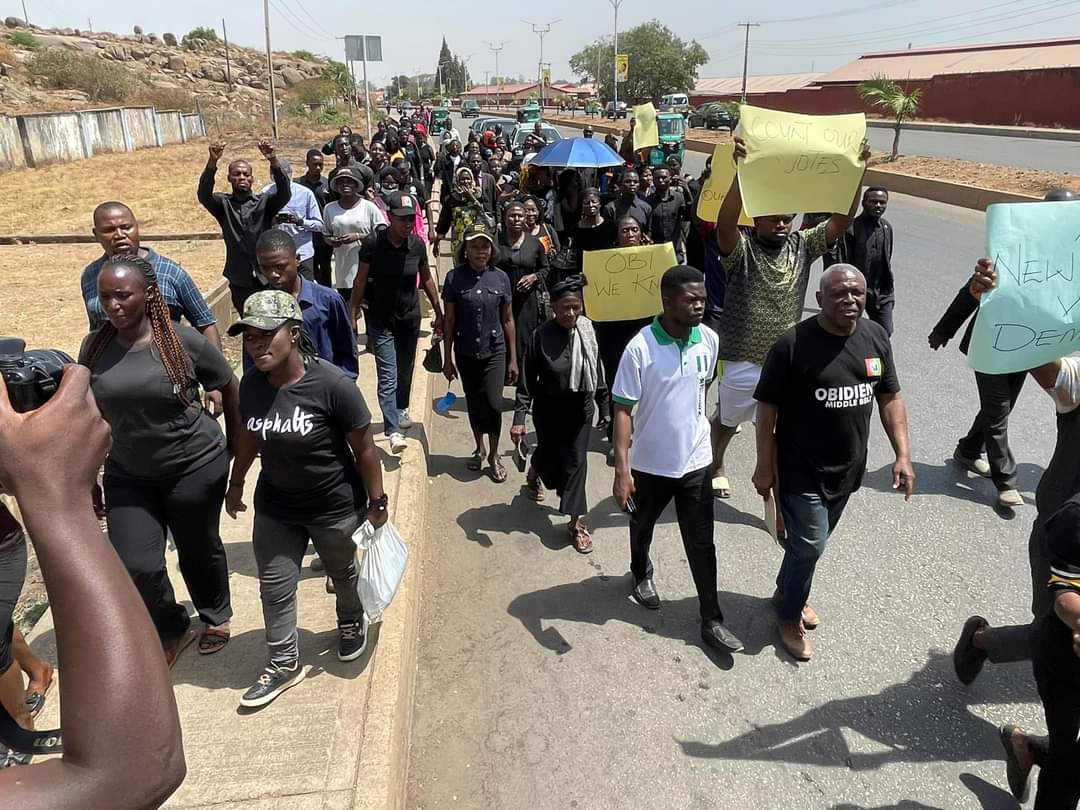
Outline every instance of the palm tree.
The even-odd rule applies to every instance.
[[[915,89],[908,92],[899,84],[883,75],[879,75],[858,84],[858,93],[864,101],[888,111],[895,119],[894,136],[890,161],[895,161],[898,155],[900,133],[904,123],[915,117],[921,98],[921,89]]]

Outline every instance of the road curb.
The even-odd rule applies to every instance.
[[[396,490],[391,496],[392,520],[409,547],[410,557],[407,572],[392,606],[385,615],[379,630],[377,654],[372,662],[371,680],[364,712],[359,759],[352,807],[356,810],[403,810],[405,806],[412,720],[414,705],[422,584],[422,567],[426,555],[427,469],[427,448],[432,409],[432,375],[419,363],[415,365],[409,411],[414,417],[414,427],[408,431],[409,448],[401,458]],[[420,357],[430,345],[430,337],[418,343],[417,352]]]
[[[1080,130],[1064,129],[1052,129],[1032,127],[995,125],[955,124],[940,122],[906,122],[902,128],[907,131],[923,131],[962,134],[971,134],[998,137],[1008,137],[1063,141],[1080,141]],[[894,129],[894,124],[888,120],[868,119],[866,126],[890,130]]]
[[[906,174],[877,168],[869,168],[863,181],[867,184],[881,186],[889,191],[965,208],[983,211],[989,204],[1036,201],[1039,197]],[[688,138],[685,142],[687,150],[711,155],[717,144]],[[583,119],[572,120],[559,116],[546,119],[550,122],[566,126],[580,126]],[[619,134],[626,130],[608,124],[592,124],[594,131]]]

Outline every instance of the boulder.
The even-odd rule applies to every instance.
[[[204,62],[200,67],[201,76],[208,80],[216,82],[226,82],[226,71],[221,67],[212,63]]]
[[[145,47],[135,46],[130,48],[130,59],[143,60],[148,58],[153,52],[151,49]]]
[[[268,85],[264,80],[256,78],[250,81],[249,86],[257,90],[268,90]]]
[[[161,44],[161,41],[157,34],[152,33],[148,35],[148,37],[151,44]]]
[[[9,28],[19,28],[26,27],[26,22],[19,18],[13,16],[9,16],[4,19],[5,26]]]
[[[305,75],[294,67],[286,67],[281,70],[281,77],[286,87],[290,87],[300,82],[305,80]]]
[[[186,70],[186,63],[182,56],[178,55],[173,55],[169,57],[166,67],[170,70],[178,72]]]
[[[133,28],[133,33],[137,35],[141,35],[144,33],[142,27],[136,24]]]
[[[172,47],[176,47],[178,43],[175,34],[167,32],[163,36],[163,40],[165,45]]]

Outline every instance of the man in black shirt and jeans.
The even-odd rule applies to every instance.
[[[887,336],[879,325],[862,318],[866,297],[865,279],[852,265],[838,264],[824,272],[817,297],[821,312],[816,318],[805,320],[783,334],[767,355],[755,393],[757,401],[757,465],[753,477],[754,487],[767,500],[778,483],[778,500],[787,531],[785,553],[773,599],[778,611],[781,642],[793,657],[803,662],[811,658],[811,647],[805,631],[817,627],[819,618],[807,602],[816,564],[851,495],[860,485],[866,464],[868,436],[874,400],[878,402],[882,423],[896,453],[892,484],[910,499],[915,478],[910,458],[907,418]]]
[[[228,168],[228,181],[232,191],[228,194],[214,191],[216,171],[226,145],[220,141],[209,145],[209,159],[199,179],[197,197],[200,203],[220,224],[226,249],[226,257],[223,275],[228,281],[234,308],[241,313],[247,296],[264,287],[258,275],[256,244],[260,234],[274,226],[274,219],[291,199],[290,181],[283,171],[271,142],[265,139],[258,142],[258,149],[269,162],[271,174],[275,183],[275,190],[269,194],[252,194],[253,171],[249,163],[241,159],[230,161]]]
[[[407,449],[403,431],[412,425],[408,410],[421,315],[418,297],[418,278],[435,314],[434,331],[440,333],[442,326],[442,310],[437,291],[429,266],[426,246],[422,239],[413,233],[416,203],[411,194],[396,191],[387,197],[389,227],[370,235],[361,246],[358,270],[352,291],[350,306],[353,323],[365,312],[368,344],[375,356],[377,375],[377,395],[392,453],[400,453]]]

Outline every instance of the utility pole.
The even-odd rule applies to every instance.
[[[746,103],[747,86],[748,56],[750,29],[753,27],[760,27],[760,24],[755,23],[749,22],[736,24],[740,27],[745,27],[744,62],[742,80],[741,103]]]
[[[222,18],[222,27],[225,52],[226,64],[227,81],[230,91],[232,88],[231,67],[229,47],[225,18]]]
[[[543,72],[544,59],[543,58],[543,44],[545,35],[550,32],[552,25],[561,21],[561,19],[546,22],[542,27],[536,24],[526,20],[522,21],[531,26],[533,32],[539,36],[540,42],[540,51],[538,67],[538,79],[541,111],[543,110],[545,97],[544,89]]]
[[[609,0],[614,9],[614,40],[613,69],[613,98],[612,119],[614,122],[617,111],[618,97],[618,70],[617,66],[618,60],[618,10],[623,0]]]
[[[87,19],[88,23],[88,29],[90,33],[94,33],[93,28],[92,20],[89,16]],[[25,6],[25,1],[24,3],[24,8]]]
[[[502,81],[499,72],[498,62],[499,58],[499,53],[504,47],[507,42],[503,41],[498,43],[488,43],[489,47],[495,54],[495,65],[496,97],[497,106],[501,106],[501,85]]]
[[[273,69],[271,51],[271,41],[269,7],[269,0],[263,0],[268,80],[272,137],[277,140],[278,134],[278,127]]]
[[[30,25],[30,21],[28,16],[26,4],[26,0],[22,0],[23,20],[28,27]]]

